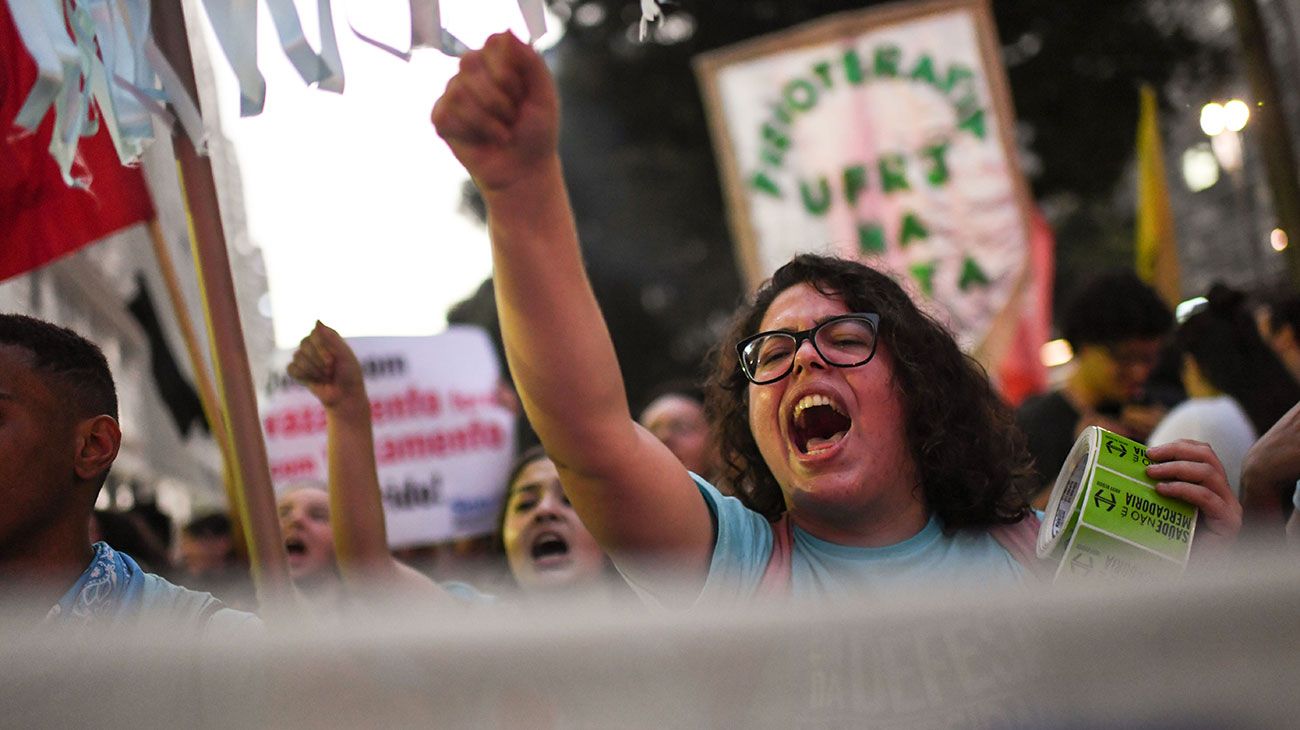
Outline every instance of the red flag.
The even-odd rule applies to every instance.
[[[1025,299],[1024,308],[1013,340],[998,368],[997,377],[1003,398],[1014,407],[1027,397],[1046,389],[1048,384],[1047,369],[1041,360],[1040,349],[1049,338],[1051,330],[1054,259],[1054,235],[1041,211],[1035,208],[1031,219],[1030,234],[1030,288]]]
[[[0,1],[0,129],[4,131],[0,143],[0,280],[24,273],[135,223],[151,220],[155,213],[141,170],[121,165],[106,128],[102,124],[96,135],[80,139],[73,176],[89,179],[88,190],[67,187],[48,149],[55,121],[52,109],[34,134],[12,123],[37,77],[37,69],[20,38],[6,2]]]

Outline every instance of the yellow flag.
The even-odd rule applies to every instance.
[[[1180,274],[1178,262],[1175,230],[1166,181],[1155,91],[1145,84],[1141,90],[1141,99],[1137,135],[1138,189],[1136,237],[1136,269],[1139,277],[1154,288],[1164,301],[1173,309],[1181,300]]]

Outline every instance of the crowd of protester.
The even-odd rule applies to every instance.
[[[301,610],[329,621],[380,592],[453,610],[485,610],[560,595],[616,604],[682,607],[787,596],[820,597],[940,583],[996,592],[1039,581],[1032,547],[1042,506],[1073,442],[1086,426],[1098,425],[1148,443],[1155,489],[1199,508],[1198,542],[1227,553],[1243,528],[1279,538],[1300,528],[1292,502],[1300,472],[1300,298],[1253,300],[1220,285],[1178,318],[1132,273],[1105,274],[1079,288],[1060,318],[1075,361],[1064,384],[1013,409],[1001,400],[983,369],[886,274],[857,262],[805,253],[792,259],[739,308],[713,354],[706,385],[665,384],[633,418],[609,335],[586,278],[557,152],[558,105],[553,84],[539,56],[507,34],[468,54],[433,112],[433,125],[477,182],[486,202],[504,347],[527,418],[543,445],[522,452],[505,483],[492,552],[497,577],[410,566],[388,549],[365,383],[357,358],[337,332],[320,324],[303,339],[287,370],[323,404],[328,422],[328,482],[295,484],[277,497],[281,539]],[[229,515],[202,513],[171,534],[142,516],[92,509],[121,443],[113,378],[99,348],[75,332],[24,316],[0,316],[0,580],[25,584],[34,621],[152,620],[241,631],[259,625],[245,558]],[[1163,357],[1178,374],[1166,383],[1152,379]]]

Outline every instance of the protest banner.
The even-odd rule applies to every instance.
[[[485,534],[495,529],[514,446],[514,415],[498,402],[500,367],[487,335],[473,327],[455,327],[431,337],[372,337],[348,339],[362,366],[371,407],[378,473],[390,546],[394,548],[426,544]],[[273,483],[278,491],[293,483],[314,482],[323,487],[327,479],[327,435],[325,410],[306,388],[283,373],[292,352],[278,352],[261,414]]]
[[[939,0],[885,6],[837,15],[703,55],[696,62],[719,164],[740,266],[752,287],[798,252],[815,251],[863,259],[896,275],[955,331],[964,348],[982,354],[986,364],[996,365],[1014,336],[1030,283],[1029,251],[1030,193],[1017,164],[1010,97],[987,0]]]

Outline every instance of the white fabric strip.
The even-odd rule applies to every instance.
[[[257,11],[256,0],[204,0],[203,4],[223,53],[234,71],[240,90],[240,114],[245,117],[260,114],[264,106],[266,90],[266,82],[257,65]]]
[[[534,43],[546,33],[546,21],[543,0],[517,0],[530,35],[530,43]]]
[[[369,44],[405,61],[409,61],[415,47],[433,47],[446,55],[458,57],[470,50],[465,44],[441,26],[440,9],[437,0],[408,0],[411,34],[410,45],[405,49],[401,49],[362,32],[349,20],[350,28],[356,37]]]
[[[648,31],[648,26],[650,22],[656,21],[662,19],[662,11],[658,4],[657,0],[640,0],[642,15],[639,26],[639,40],[644,41]]]
[[[166,96],[192,145],[199,154],[207,155],[207,140],[202,118],[196,103],[188,94],[179,76],[167,61],[151,35],[147,40],[144,50],[146,55],[156,71]]]
[[[148,110],[119,84],[114,82],[114,77],[133,77],[137,69],[136,58],[128,29],[128,17],[120,16],[117,4],[101,0],[90,0],[78,6],[78,27],[93,34],[92,44],[96,39],[102,61],[91,65],[88,80],[102,117],[108,128],[120,161],[124,164],[136,164],[146,145],[153,140],[153,128]],[[126,5],[133,11],[139,11],[140,2],[134,0]],[[83,34],[78,32],[79,43]]]
[[[468,47],[443,27],[441,20],[439,0],[410,0],[411,13],[412,47],[432,47],[449,56],[460,57],[469,51]]]
[[[55,122],[48,151],[55,160],[64,181],[68,186],[83,188],[88,187],[89,181],[82,179],[74,179],[71,174],[72,163],[74,159],[78,140],[84,132],[94,133],[97,128],[97,122],[87,125],[87,109],[89,93],[78,88],[78,83],[66,83],[55,102]]]
[[[279,37],[281,46],[289,60],[305,82],[309,84],[323,80],[329,72],[319,55],[313,50],[305,37],[297,11],[292,0],[265,0]]]
[[[345,85],[344,69],[340,55],[333,19],[331,0],[318,0],[318,10],[321,44],[320,58],[328,74],[320,81],[319,88],[336,93],[342,93]]]
[[[40,124],[46,113],[58,97],[66,79],[78,79],[80,65],[78,51],[63,28],[63,13],[60,0],[9,0],[10,9],[20,36],[37,67],[37,79],[13,122],[33,132]]]

